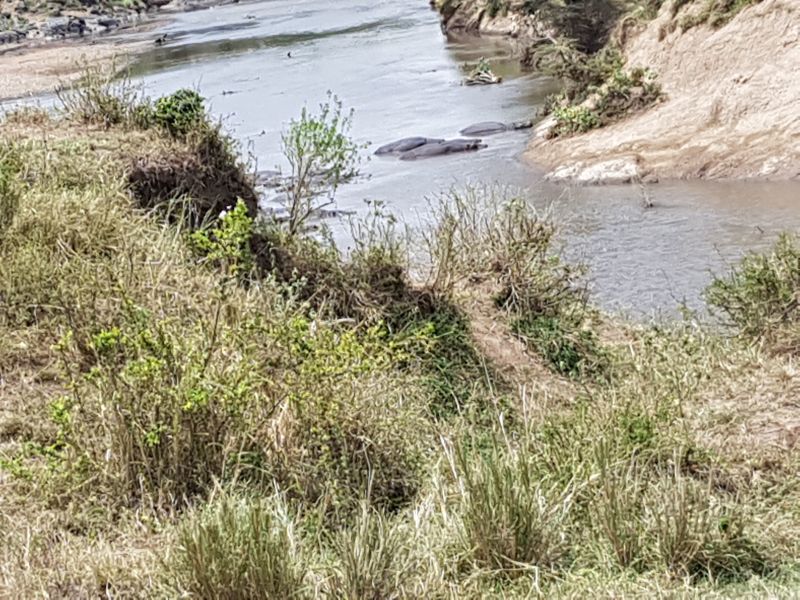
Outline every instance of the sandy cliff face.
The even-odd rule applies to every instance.
[[[624,50],[629,66],[648,66],[657,72],[667,99],[651,109],[604,128],[574,137],[551,140],[545,139],[543,126],[539,128],[526,157],[553,170],[553,178],[569,178],[590,182],[637,178],[800,178],[800,0],[766,0],[739,13],[730,23],[716,30],[704,25],[681,32],[667,5],[645,29],[628,40]]]

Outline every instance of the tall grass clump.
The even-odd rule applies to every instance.
[[[496,442],[486,451],[474,455],[459,448],[451,457],[451,464],[460,496],[459,514],[461,539],[468,557],[478,568],[510,578],[525,576],[538,577],[566,565],[573,541],[570,521],[573,495],[571,484],[554,481],[541,471],[520,450],[500,447]]]
[[[186,515],[178,527],[176,549],[165,560],[165,585],[175,593],[200,598],[234,599],[241,598],[264,599],[311,597],[305,580],[308,564],[294,518],[281,495],[262,497],[237,496],[229,492],[222,492],[220,496],[211,500],[209,504]]]
[[[10,227],[18,208],[20,199],[16,179],[22,167],[18,150],[13,144],[2,144],[0,148],[0,242],[5,231]]]
[[[141,91],[136,89],[125,75],[120,76],[114,67],[108,68],[87,66],[82,75],[75,84],[60,88],[56,93],[62,109],[68,117],[80,123],[98,125],[108,128],[113,126],[147,124],[147,111],[142,112],[142,107],[146,101]]]
[[[553,248],[556,230],[551,221],[540,215],[521,197],[497,188],[453,190],[432,203],[433,224],[426,240],[430,258],[432,288],[448,294],[468,284],[485,286],[492,295],[496,306],[507,314],[513,331],[544,357],[557,372],[573,377],[602,371],[604,360],[595,336],[587,326],[589,315],[585,285],[582,281],[582,268],[563,262]]]
[[[754,574],[763,575],[771,570],[761,551],[745,530],[745,511],[729,498],[715,492],[709,482],[698,481],[680,472],[680,456],[677,460],[657,468],[634,457],[615,464],[601,462],[599,485],[589,507],[590,520],[594,525],[601,552],[606,552],[617,567],[641,572],[662,571],[673,577],[695,580],[744,581]]]
[[[800,349],[800,331],[797,326],[800,315],[798,308],[800,285],[800,250],[796,236],[783,233],[770,252],[762,254],[750,253],[724,277],[716,277],[706,292],[710,304],[726,316],[730,324],[739,329],[743,335],[753,339],[762,339],[779,350],[795,353]]]
[[[356,600],[372,600],[403,597],[404,584],[410,574],[407,570],[409,566],[407,540],[403,531],[384,514],[376,510],[365,500],[350,527],[334,533],[330,541],[332,559],[324,591],[331,597]]]

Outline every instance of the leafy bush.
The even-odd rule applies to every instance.
[[[759,3],[762,0],[706,0],[701,8],[684,15],[679,22],[680,27],[686,30],[703,24],[707,24],[713,28],[719,28],[725,25],[737,15],[741,11],[749,6]]]
[[[67,334],[60,347],[71,393],[59,400],[61,413],[69,416],[58,433],[63,441],[63,461],[112,501],[134,506],[140,503],[182,504],[205,493],[217,479],[252,476],[251,467],[266,459],[265,431],[279,404],[271,395],[267,370],[253,369],[252,356],[240,353],[222,361],[213,359],[222,339],[233,335],[213,314],[194,323],[158,317],[142,306],[127,305],[120,324],[97,331],[88,339]],[[251,343],[243,338],[228,348]]]
[[[304,107],[300,119],[290,123],[289,130],[282,135],[283,153],[290,166],[290,178],[287,192],[289,196],[288,206],[289,216],[285,226],[292,236],[302,231],[308,218],[321,207],[332,202],[336,190],[341,182],[356,175],[358,160],[358,146],[348,137],[353,113],[346,115],[342,113],[342,105],[338,98],[329,93],[328,102],[321,105],[319,115],[313,115]],[[316,200],[320,196],[327,196],[327,200],[320,203]]]
[[[583,106],[568,106],[562,107],[558,106],[553,109],[553,114],[556,119],[556,125],[553,131],[553,135],[560,136],[569,135],[575,133],[582,133],[600,126],[601,122],[600,118],[595,111]]]
[[[619,118],[648,106],[662,97],[661,90],[652,71],[638,68],[627,71],[617,67],[602,84],[585,88],[575,96],[579,99],[585,99],[579,104],[571,104],[565,93],[549,100],[546,107],[554,116],[557,122],[550,135],[561,136],[585,132],[605,125]]]
[[[372,327],[361,336],[355,332],[313,328],[311,322],[299,318],[292,321],[286,331],[290,361],[295,367],[284,375],[283,386],[289,410],[281,421],[282,434],[276,444],[277,478],[286,484],[287,491],[308,501],[321,503],[324,513],[351,512],[354,492],[369,489],[372,505],[385,510],[396,510],[413,498],[419,489],[429,433],[424,416],[425,403],[413,381],[404,381],[391,372],[408,357],[404,347],[393,343],[381,327]]]
[[[618,49],[610,45],[593,54],[584,53],[576,48],[574,42],[568,39],[560,39],[535,50],[530,60],[537,68],[554,77],[565,80],[564,88],[561,93],[547,98],[543,112],[553,114],[557,121],[550,135],[559,136],[585,132],[612,122],[622,116],[651,105],[662,97],[661,89],[656,80],[656,76],[651,70],[639,68],[624,69],[624,60]]]
[[[254,265],[250,243],[253,233],[254,220],[249,216],[247,207],[243,201],[239,200],[231,211],[221,214],[218,225],[198,230],[192,233],[190,238],[193,245],[208,261],[222,269],[223,272],[234,277],[249,274]]]
[[[206,506],[186,516],[178,529],[176,550],[165,563],[166,584],[175,594],[189,594],[193,597],[228,599],[246,598],[270,600],[278,598],[302,598],[308,595],[304,590],[305,567],[293,520],[281,496],[262,498],[238,497],[224,491],[221,496]]]
[[[537,47],[529,57],[529,62],[536,68],[549,75],[565,82],[563,93],[568,103],[578,104],[585,100],[591,90],[599,87],[624,66],[624,58],[617,48],[610,45],[595,53],[586,53],[577,48],[574,41],[567,38],[559,38],[553,43]]]
[[[708,302],[726,315],[732,325],[738,327],[743,334],[752,338],[764,338],[780,349],[795,352],[800,350],[800,332],[798,326],[800,315],[798,308],[800,288],[800,246],[795,235],[783,234],[769,253],[747,255],[738,266],[734,267],[728,276],[715,278],[707,291]]]
[[[178,137],[186,136],[190,132],[206,121],[206,113],[203,99],[196,91],[188,89],[180,89],[171,94],[160,98],[155,102],[153,114],[153,121],[158,125],[165,128],[172,135]]]
[[[627,71],[617,69],[598,91],[599,97],[597,104],[597,110],[605,122],[612,120],[620,115],[627,114],[645,107],[657,101],[662,95],[660,87],[656,81],[656,75],[648,69],[636,68]]]

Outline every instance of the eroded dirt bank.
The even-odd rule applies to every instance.
[[[794,179],[800,176],[800,0],[768,0],[744,10],[720,30],[701,25],[684,32],[677,26],[668,5],[641,33],[629,40],[624,49],[628,65],[649,67],[657,72],[667,99],[650,109],[607,127],[577,136],[553,140],[545,139],[543,123],[526,156],[529,160],[546,166],[554,179],[575,179],[591,182],[632,178],[749,178]]]

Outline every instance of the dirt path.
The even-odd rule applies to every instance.
[[[683,32],[676,24],[666,4],[659,17],[626,44],[625,52],[630,66],[646,66],[656,70],[668,100],[645,112],[605,128],[574,137],[556,140],[534,139],[526,158],[552,170],[551,177],[596,182],[617,177],[696,178],[738,178],[789,179],[800,178],[800,0],[766,0],[742,11],[730,23],[717,30],[702,25]]]
[[[544,364],[540,358],[530,353],[523,342],[513,335],[493,304],[491,296],[485,293],[469,294],[458,303],[468,316],[473,341],[477,349],[507,381],[517,386],[523,396],[537,397],[536,405],[541,409],[567,400],[575,396],[575,385],[567,379],[557,376]]]

